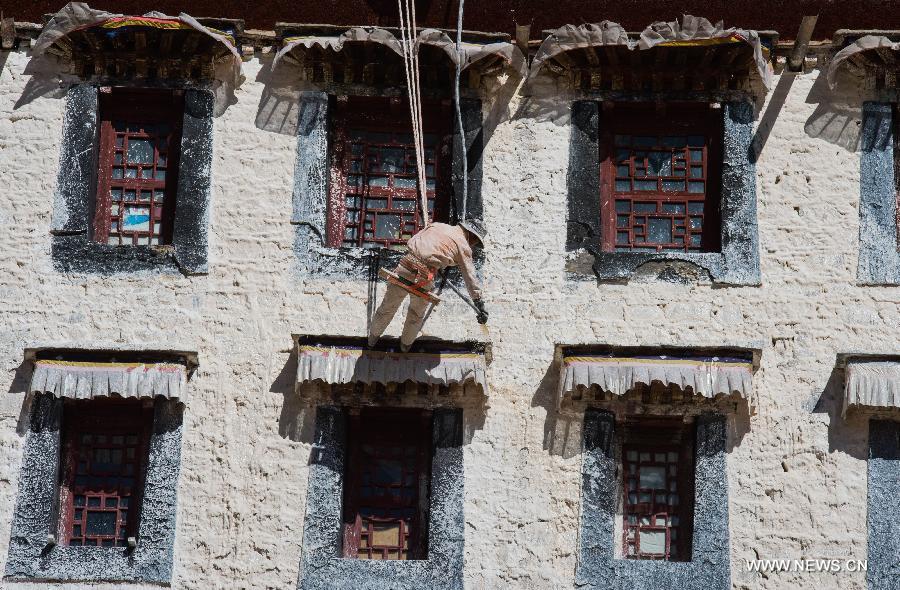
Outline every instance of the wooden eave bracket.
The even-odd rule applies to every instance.
[[[14,48],[16,37],[16,31],[15,22],[12,17],[4,17],[0,19],[0,49],[5,50],[10,50]]]
[[[810,41],[817,21],[818,15],[813,16],[803,16],[798,33],[793,45],[787,64],[788,69],[793,72],[802,72],[805,61]]]

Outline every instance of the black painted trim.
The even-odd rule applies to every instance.
[[[151,437],[144,496],[142,503],[137,546],[132,552],[124,548],[47,546],[47,535],[56,531],[58,514],[60,442],[61,423],[65,419],[62,400],[48,395],[37,395],[32,404],[30,424],[26,439],[5,573],[7,579],[35,581],[120,581],[165,584],[170,582],[173,566],[183,415],[183,405],[160,398],[155,401],[153,433]]]
[[[594,256],[593,270],[597,279],[604,281],[628,280],[646,263],[687,264],[703,270],[716,284],[755,286],[761,283],[759,259],[755,161],[752,148],[754,110],[751,101],[724,102],[722,109],[724,150],[721,197],[721,252],[684,253],[680,252],[649,253],[641,252],[605,252],[601,250],[599,167],[599,103],[595,101],[578,101],[573,103],[568,182],[568,196],[567,251],[583,250]],[[679,281],[678,275],[661,274],[660,278],[672,277]]]
[[[56,271],[106,275],[147,271],[193,274],[208,273],[208,235],[213,139],[213,93],[205,89],[186,89],[174,232],[172,246],[113,246],[94,242],[90,237],[97,165],[98,107],[98,87],[88,84],[79,84],[70,88],[67,94],[60,163],[51,224],[51,257]]]
[[[483,220],[482,185],[483,125],[482,100],[467,98],[460,101],[460,112],[462,117],[467,151],[466,156],[467,187],[466,202],[466,218]],[[458,122],[454,114],[452,167],[453,213],[452,222],[461,221],[463,189],[463,164],[461,145],[463,134],[460,130]]]
[[[897,203],[895,181],[894,123],[893,125],[894,105],[890,103],[865,102],[862,111],[860,178],[859,231],[859,252],[857,280],[861,285],[900,285],[900,253],[898,249],[897,221],[896,214]]]
[[[869,423],[869,438],[867,523],[868,531],[867,581],[869,590],[896,590],[900,574],[900,524],[896,518],[900,510],[900,422],[872,419]]]
[[[297,264],[298,274],[361,280],[366,280],[377,256],[382,267],[393,268],[403,254],[393,250],[378,250],[362,248],[331,248],[326,245],[327,208],[330,174],[331,124],[334,96],[318,91],[302,91],[300,95],[297,150],[293,183],[291,223],[296,225],[293,247]],[[483,220],[482,186],[483,182],[483,116],[481,99],[461,99],[461,111],[467,144],[468,178],[467,217]],[[453,149],[451,181],[454,219],[461,213],[462,165],[461,150]],[[453,146],[460,146],[461,134],[454,113]],[[475,252],[475,268],[480,269],[483,262],[483,253],[480,249]],[[462,287],[462,280],[453,269],[448,276],[455,285]]]
[[[346,419],[342,408],[320,405],[317,409],[314,444],[311,454],[301,565],[298,583],[299,590],[329,590],[335,588],[365,588],[369,590],[463,590],[464,532],[463,414],[461,409],[438,409],[434,411],[432,472],[430,500],[428,559],[412,561],[374,561],[341,558],[341,530],[343,482],[346,436]]]
[[[572,106],[569,164],[567,179],[568,208],[566,250],[571,251],[592,246],[598,252],[601,241],[600,205],[599,120],[599,103],[595,101],[575,101]]]
[[[582,501],[576,582],[576,587],[600,590],[657,590],[661,588],[677,588],[681,590],[731,590],[726,455],[726,417],[718,414],[705,414],[697,417],[694,525],[691,562],[675,562],[631,560],[615,557],[616,542],[614,535],[618,496],[615,422],[612,413],[589,408],[585,413],[583,430]]]

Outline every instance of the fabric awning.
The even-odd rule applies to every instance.
[[[830,87],[835,88],[837,71],[842,68],[848,68],[864,75],[867,64],[882,68],[885,64],[893,65],[900,61],[900,42],[895,42],[887,37],[878,35],[866,35],[842,49],[833,57],[828,66],[827,73],[827,80]]]
[[[93,31],[102,31],[111,36],[118,29],[132,30],[137,29],[164,31],[176,31],[181,30],[196,31],[211,38],[221,46],[221,50],[210,56],[213,60],[213,80],[232,89],[241,83],[241,56],[236,46],[235,38],[227,32],[203,25],[193,17],[184,13],[174,17],[155,11],[139,16],[117,14],[91,8],[84,2],[70,2],[52,17],[36,40],[32,52],[34,56],[46,55],[57,62],[58,73],[61,79],[73,76],[78,77],[79,73],[74,71],[73,41],[84,42],[85,35]],[[174,57],[190,60],[198,53],[195,44],[179,53],[179,47],[173,48],[173,55],[161,55],[158,50],[147,50],[146,59],[157,57],[169,61]],[[104,48],[106,44],[101,42],[106,35],[92,38],[85,51],[119,53],[116,49]]]
[[[753,363],[750,359],[719,357],[680,357],[663,355],[653,356],[631,356],[591,355],[576,352],[562,355],[559,394],[560,400],[576,391],[596,386],[603,391],[620,396],[639,385],[650,385],[654,382],[676,386],[707,398],[736,394],[746,399],[751,397]]]
[[[843,409],[844,415],[852,405],[871,408],[900,408],[900,361],[849,361],[846,368],[845,391]]]
[[[622,25],[611,21],[579,25],[566,25],[551,33],[540,46],[531,66],[530,77],[536,77],[547,63],[574,49],[616,46],[632,50],[647,50],[657,46],[709,46],[727,44],[747,44],[752,48],[754,66],[766,88],[771,89],[773,72],[757,31],[732,28],[725,29],[721,21],[714,25],[704,18],[685,15],[681,21],[658,21],[647,26],[636,40],[631,40]]]
[[[460,62],[463,69],[493,58],[503,61],[506,66],[524,76],[527,70],[527,66],[524,56],[516,46],[505,41],[484,43],[462,42],[460,46],[460,54],[457,53],[455,41],[442,31],[434,29],[425,29],[420,31],[416,40],[416,44],[437,47],[446,53],[453,64]],[[342,50],[346,42],[365,42],[383,45],[402,57],[403,53],[401,42],[393,33],[385,29],[376,27],[354,27],[338,35],[303,35],[286,37],[283,41],[283,45],[274,58],[272,66],[274,69],[282,58],[297,47],[311,48],[316,46],[337,52]]]
[[[187,394],[187,366],[177,363],[107,362],[93,362],[54,360],[36,360],[29,389],[30,393],[39,393],[74,399],[91,399],[96,397],[117,396],[128,398],[153,398],[158,396],[185,401]]]
[[[485,358],[484,353],[458,350],[454,351],[401,353],[370,350],[360,345],[314,345],[298,344],[297,384],[319,380],[328,384],[364,383],[369,384],[378,383],[382,384],[411,382],[429,384],[446,385],[474,383],[486,389]]]

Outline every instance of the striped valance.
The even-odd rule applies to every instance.
[[[900,408],[900,361],[863,361],[848,361],[846,370],[845,391],[843,409],[844,415],[851,406],[869,408]]]
[[[596,355],[575,352],[562,355],[559,393],[560,399],[575,392],[595,386],[605,392],[620,396],[640,385],[650,385],[657,382],[709,398],[735,394],[748,399],[751,395],[753,363],[750,359],[714,356],[706,357],[696,357],[661,355],[617,356],[608,354]]]
[[[127,398],[153,398],[158,396],[184,401],[187,395],[187,366],[177,363],[109,362],[94,362],[55,360],[36,360],[29,391],[74,399],[91,399],[96,397],[117,396]]]
[[[486,383],[484,354],[480,352],[457,350],[401,353],[372,350],[360,345],[314,345],[298,344],[298,359],[297,384],[318,381],[328,384],[363,383],[368,384],[378,383],[383,384],[411,382],[427,384],[447,385],[475,383],[485,389]]]

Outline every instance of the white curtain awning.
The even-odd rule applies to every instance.
[[[90,399],[98,397],[117,396],[128,398],[153,398],[158,396],[185,401],[187,394],[187,366],[175,363],[88,362],[56,360],[36,360],[28,392],[45,394],[74,399]]]
[[[884,36],[874,35],[866,35],[837,52],[829,63],[827,71],[827,80],[830,87],[835,88],[837,72],[840,68],[845,67],[856,70],[856,73],[864,73],[866,62],[877,64],[893,64],[900,60],[900,42],[895,42]]]
[[[871,408],[900,408],[900,361],[849,361],[846,370],[845,392],[843,408],[845,416],[848,409],[852,406],[859,406]]]
[[[460,351],[400,353],[369,350],[361,346],[315,345],[299,344],[298,349],[297,384],[319,380],[328,384],[364,383],[368,384],[377,383],[385,384],[411,382],[429,384],[446,385],[474,383],[486,389],[485,354],[478,352]]]
[[[541,44],[532,63],[530,76],[535,78],[547,61],[572,50],[593,47],[618,46],[633,50],[647,50],[657,46],[708,46],[732,43],[744,43],[752,47],[755,69],[766,88],[771,89],[773,72],[771,65],[766,58],[761,40],[757,31],[732,28],[725,29],[721,21],[714,25],[704,18],[684,14],[682,21],[657,21],[644,28],[638,40],[631,40],[622,26],[615,22],[607,21],[577,26],[566,25],[552,32]]]
[[[506,42],[494,42],[484,43],[462,42],[458,55],[455,41],[442,31],[434,29],[425,29],[420,31],[415,41],[416,45],[425,45],[437,47],[446,53],[453,64],[460,62],[463,70],[491,57],[499,58],[510,68],[524,76],[527,70],[527,64],[521,51],[513,44]],[[376,27],[354,27],[338,35],[303,35],[287,37],[283,41],[283,45],[274,58],[272,66],[274,69],[282,58],[297,47],[311,48],[317,46],[339,52],[347,42],[367,42],[383,45],[402,57],[403,51],[401,41],[390,31]]]
[[[753,362],[749,359],[717,357],[631,356],[625,357],[574,353],[562,355],[559,395],[560,400],[581,388],[588,389],[593,386],[619,397],[639,385],[650,385],[654,382],[676,386],[707,398],[736,394],[746,399],[751,398]]]

